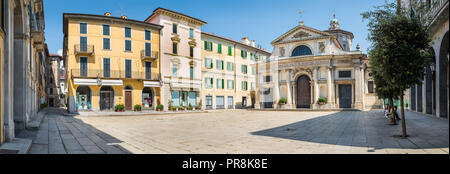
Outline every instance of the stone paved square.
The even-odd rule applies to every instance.
[[[167,154],[380,154],[448,154],[449,144],[449,127],[448,120],[441,119],[407,111],[406,121],[409,138],[403,139],[392,137],[401,133],[401,125],[391,126],[380,111],[362,112],[352,111],[330,112],[249,111],[241,110],[230,111],[212,111],[208,113],[195,113],[137,116],[65,116],[57,112],[48,114],[37,132],[22,132],[21,136],[30,136],[33,140],[33,144],[29,153],[34,154]]]

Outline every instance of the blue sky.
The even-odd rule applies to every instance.
[[[353,32],[355,36],[353,50],[358,42],[361,46],[361,50],[366,52],[371,43],[367,39],[368,34],[367,25],[367,21],[362,21],[361,13],[367,11],[373,7],[384,4],[385,0],[229,0],[225,1],[203,0],[44,0],[44,4],[46,28],[45,33],[48,46],[51,53],[57,53],[62,49],[63,43],[63,13],[78,13],[97,14],[101,15],[108,11],[114,16],[127,15],[129,19],[144,20],[152,13],[155,8],[161,7],[177,11],[190,16],[198,18],[209,23],[201,29],[204,31],[216,34],[236,40],[240,40],[243,37],[247,36],[267,50],[272,51],[273,47],[269,44],[276,38],[298,25],[300,17],[299,13],[300,9],[303,11],[303,19],[306,26],[321,30],[327,30],[334,12],[335,13],[341,25],[341,29]]]

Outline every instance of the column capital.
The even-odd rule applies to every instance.
[[[327,66],[325,67],[329,70],[333,70],[337,67],[333,66],[329,65],[331,66]]]
[[[285,72],[292,73],[292,69],[285,69]]]
[[[24,33],[18,33],[20,34],[15,34],[14,37],[14,39],[27,40],[29,38],[30,38],[28,34]]]
[[[317,70],[321,67],[317,65],[315,66],[313,66],[314,71],[315,70]]]
[[[364,67],[360,64],[354,64],[354,68],[357,68],[362,69]]]

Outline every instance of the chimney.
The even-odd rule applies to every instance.
[[[111,13],[109,12],[104,13],[105,16],[111,16]]]
[[[126,15],[122,15],[121,18],[123,19],[127,19],[127,16]]]
[[[250,44],[250,41],[248,37],[245,37],[241,39],[242,43],[248,45]]]
[[[255,40],[252,40],[251,45],[253,47],[255,47]]]

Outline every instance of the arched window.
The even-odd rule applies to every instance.
[[[303,45],[296,47],[293,52],[292,55],[292,57],[301,56],[312,55],[312,52],[310,48],[304,45]]]

